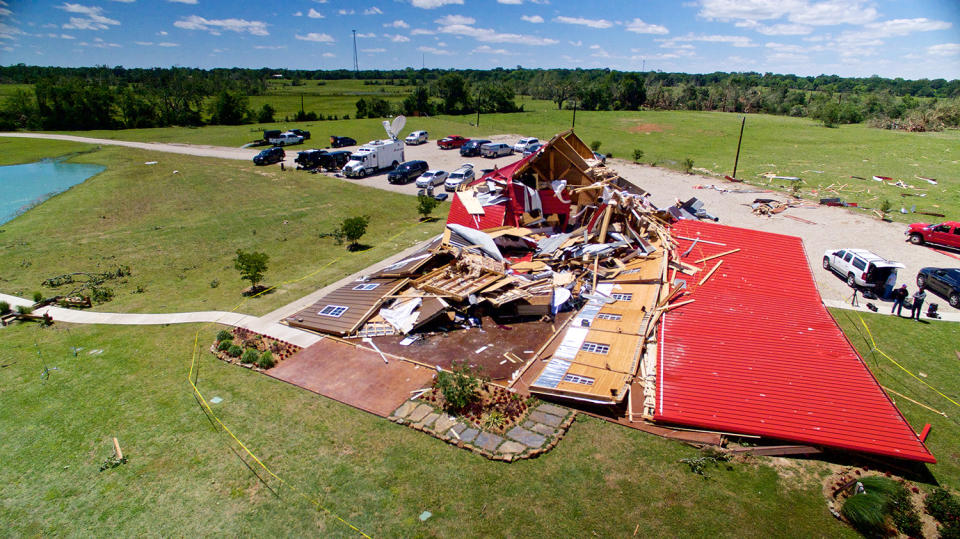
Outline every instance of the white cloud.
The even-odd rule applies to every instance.
[[[0,39],[14,39],[14,36],[23,34],[23,31],[16,27],[0,22]]]
[[[253,35],[262,36],[270,35],[266,28],[267,24],[261,21],[248,21],[244,19],[207,19],[196,15],[192,15],[183,19],[174,22],[174,26],[182,29],[207,31],[214,35],[220,35],[221,31],[230,31],[240,33],[248,33]]]
[[[365,15],[379,15],[383,14],[383,13],[378,7],[374,6],[364,10],[363,13]]]
[[[511,43],[540,46],[545,45],[552,45],[558,43],[556,39],[545,38],[524,34],[500,33],[492,29],[476,28],[468,25],[454,24],[453,25],[443,26],[436,30],[440,33],[471,37],[479,41],[489,43]]]
[[[158,45],[156,46],[169,48],[172,47],[176,47],[181,46],[177,43],[169,42],[160,42],[156,44]]]
[[[790,22],[812,25],[861,24],[871,21],[877,17],[878,13],[875,8],[865,5],[859,1],[829,0],[822,2],[817,2],[803,6],[803,8],[790,13],[789,18]]]
[[[497,0],[497,2],[501,4],[512,5],[519,5],[523,3],[523,0]]]
[[[559,16],[552,19],[556,22],[567,24],[581,25],[597,29],[604,29],[612,27],[613,23],[604,19],[589,19],[581,17],[575,17]]]
[[[441,25],[473,25],[476,21],[474,18],[460,15],[449,15],[435,20],[435,22]]]
[[[66,29],[87,30],[104,30],[112,26],[120,25],[119,21],[103,16],[103,8],[94,6],[86,6],[79,4],[66,3],[56,7],[70,13],[85,15],[85,17],[70,17],[68,23],[61,26]]]
[[[0,17],[3,17],[12,15],[12,11],[9,10],[4,7],[0,7]]]
[[[410,40],[409,38],[403,35],[397,34],[395,35],[385,34],[384,37],[388,37],[391,41],[396,43],[409,42]]]
[[[799,45],[776,43],[778,42],[769,42],[765,44],[765,48],[769,48],[782,53],[801,53],[806,51],[807,49]]]
[[[372,32],[368,33],[361,33],[357,34],[358,39],[359,38],[375,38],[376,34]]]
[[[753,47],[757,46],[748,36],[728,35],[699,35],[687,34],[689,35],[676,37],[668,39],[658,39],[661,43],[661,47],[670,48],[676,47],[680,43],[696,42],[719,43],[723,43],[731,45],[735,47]]]
[[[544,22],[544,18],[539,15],[535,15],[531,16],[523,15],[525,16],[521,16],[521,19],[528,22],[533,23],[539,24]]]
[[[192,5],[196,5],[198,2],[198,0],[166,0],[169,2],[174,3],[178,3]]]
[[[495,49],[486,45],[481,46],[476,48],[471,51],[471,54],[490,54],[505,55],[509,55],[512,53],[510,51],[501,48]]]
[[[395,20],[394,22],[388,23],[383,24],[384,27],[401,28],[405,29],[409,28],[409,24],[402,20]]]
[[[930,20],[926,18],[916,18],[912,19],[897,19],[867,24],[866,27],[879,32],[885,36],[904,36],[916,32],[943,30],[951,28],[952,24],[944,21]]]
[[[132,3],[136,1],[137,0],[112,0],[112,1],[120,3]],[[2,5],[6,5],[5,3]]]
[[[786,17],[790,22],[813,26],[848,24],[862,24],[874,20],[879,14],[870,2],[862,0],[826,0],[822,1],[796,0],[700,0],[701,11],[697,14],[702,18],[725,21],[734,20],[757,21],[778,19]]]
[[[335,39],[328,34],[324,33],[309,33],[305,35],[296,34],[295,37],[296,39],[305,41],[325,43],[334,43]]]
[[[326,52],[322,54],[322,57],[327,58],[334,58],[337,56],[333,53],[329,52]]]
[[[436,33],[435,31],[426,29],[415,29],[411,30],[410,35],[432,35]]]
[[[669,30],[665,26],[647,23],[638,18],[634,18],[631,22],[627,23],[626,30],[632,32],[640,34],[656,34],[661,35],[668,34]]]
[[[167,36],[168,34],[168,32],[164,31],[160,31],[156,33],[156,35],[161,36]]]
[[[325,18],[325,15],[312,8],[310,8],[307,13],[308,18],[320,19]]]
[[[387,51],[387,49],[383,48],[371,48],[367,49],[360,49],[360,52],[365,53],[372,54],[376,54],[383,53]]]
[[[355,11],[351,9],[349,10],[345,9],[341,9],[337,11],[339,15],[351,15],[355,14]]]
[[[421,52],[429,53],[439,55],[452,55],[453,53],[449,50],[426,46],[420,46],[417,50]]]
[[[448,5],[463,5],[463,0],[411,0],[411,5],[418,8],[427,9],[433,9]]]
[[[75,37],[67,34],[60,34],[59,37],[61,39],[71,40],[75,39]]]
[[[288,47],[285,45],[256,45],[253,49],[262,50],[280,50],[285,49]]]
[[[139,41],[133,42],[138,45],[145,46],[155,46],[169,48],[174,47],[178,47],[179,45],[178,43],[166,42],[159,42],[159,43]]]
[[[807,35],[814,31],[812,27],[806,25],[786,23],[782,24],[765,25],[752,20],[738,21],[735,26],[743,28],[749,28],[761,34],[769,36],[803,35]]]
[[[293,17],[302,17],[303,15],[302,11],[297,11],[292,14]]]
[[[960,43],[943,43],[945,44],[934,45],[927,48],[927,53],[931,55],[940,56],[951,56],[960,55]]]
[[[570,41],[568,42],[571,46],[578,47],[582,46],[583,42],[580,40],[577,41]]]

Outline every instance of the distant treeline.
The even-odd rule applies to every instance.
[[[251,69],[128,68],[118,67],[66,68],[19,65],[0,67],[0,83],[33,84],[33,92],[19,91],[0,105],[0,128],[62,129],[67,130],[272,122],[274,110],[267,104],[257,111],[249,110],[247,96],[265,94],[270,80],[278,76],[300,86],[307,80],[363,79],[366,84],[407,85],[415,87],[399,106],[377,97],[363,97],[357,103],[357,117],[383,117],[395,114],[455,114],[522,111],[515,101],[516,93],[553,101],[560,108],[578,108],[586,110],[700,110],[774,114],[816,118],[826,125],[867,122],[880,127],[924,131],[960,126],[960,80],[928,79],[847,78],[831,75],[808,77],[753,72],[697,74],[650,72],[622,72],[605,69],[517,69],[467,70],[413,69],[382,71]],[[294,120],[323,119],[322,114],[300,112]]]

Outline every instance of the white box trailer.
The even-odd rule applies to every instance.
[[[396,139],[385,139],[383,140],[371,141],[357,149],[350,157],[349,161],[342,169],[345,176],[361,178],[385,169],[392,169],[404,161],[404,142]]]

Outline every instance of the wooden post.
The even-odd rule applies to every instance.
[[[117,438],[113,436],[113,442],[115,450],[117,460],[122,460],[123,458],[123,454],[121,449]]]
[[[599,239],[598,243],[605,243],[606,238],[608,230],[612,215],[613,210],[612,206],[608,205],[605,211],[602,222],[601,226]]]

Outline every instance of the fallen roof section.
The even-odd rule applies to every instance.
[[[704,271],[691,278],[677,273],[677,277],[688,279],[689,297],[696,301],[664,314],[661,323],[655,421],[679,425],[760,436],[931,463],[936,461],[886,394],[822,304],[799,238],[696,221],[680,221],[673,226],[672,234],[680,243],[679,251],[686,251],[694,242],[684,238],[701,238],[684,261],[692,262],[736,249],[740,250],[697,264]],[[701,276],[723,262],[707,280]]]

